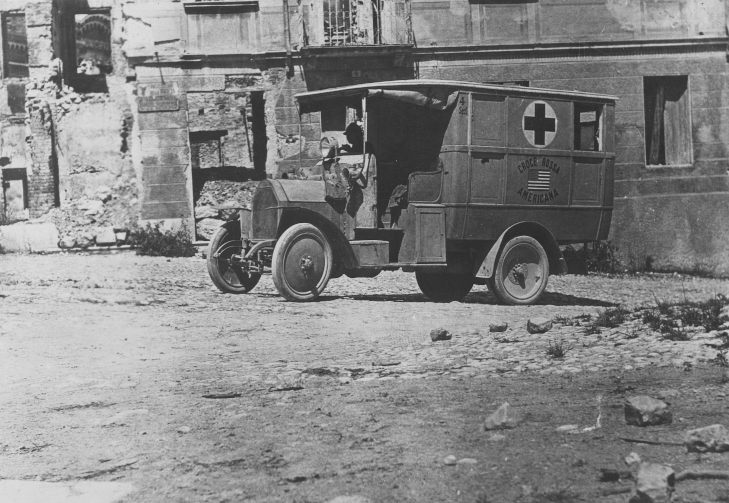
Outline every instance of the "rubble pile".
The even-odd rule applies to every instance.
[[[51,222],[57,227],[60,237],[59,248],[87,248],[91,246],[108,246],[128,244],[131,228],[138,219],[137,210],[137,184],[135,178],[125,182],[121,180],[112,187],[101,186],[97,188],[95,192],[77,200],[72,201],[60,208],[55,208],[42,219]]]
[[[51,74],[46,76],[31,78],[26,86],[26,110],[28,113],[26,120],[29,120],[30,115],[41,110],[50,110],[53,106],[53,115],[57,121],[61,119],[72,110],[84,102],[95,98],[95,94],[80,94],[75,92],[73,88],[64,84],[58,85]],[[49,113],[44,119],[46,129],[50,130],[52,123],[52,119]]]
[[[212,206],[243,206],[250,209],[253,195],[258,184],[257,181],[206,180],[203,185],[195,204],[196,231],[198,238],[211,239],[217,228],[226,221],[237,218],[237,210],[217,210]]]

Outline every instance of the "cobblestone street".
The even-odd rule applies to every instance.
[[[0,265],[0,329],[3,433],[0,437],[0,479],[60,481],[82,478],[111,464],[133,458],[134,464],[92,479],[130,481],[143,492],[133,492],[125,501],[326,501],[330,497],[356,492],[383,502],[393,489],[371,479],[341,482],[348,472],[361,473],[360,445],[377,460],[411,482],[408,490],[392,500],[450,500],[436,489],[438,476],[418,490],[423,472],[408,467],[410,462],[432,464],[446,447],[435,432],[429,448],[413,437],[424,434],[419,425],[401,425],[396,448],[378,442],[377,426],[396,429],[383,418],[368,422],[369,415],[407,414],[408,406],[420,411],[413,420],[432,421],[437,431],[447,422],[459,438],[480,425],[460,426],[451,408],[477,407],[484,416],[498,405],[497,396],[527,407],[540,393],[554,390],[555,405],[565,399],[576,408],[563,421],[586,426],[594,422],[596,390],[583,396],[590,387],[611,386],[615,378],[658,386],[656,390],[681,387],[680,380],[719,373],[710,362],[716,355],[717,333],[696,333],[689,342],[667,342],[636,318],[596,335],[585,335],[584,317],[618,305],[630,308],[655,305],[656,300],[705,300],[717,294],[729,294],[729,281],[665,275],[618,277],[590,276],[553,276],[539,306],[507,307],[498,305],[485,287],[475,287],[462,303],[432,304],[419,292],[413,275],[386,272],[374,279],[333,279],[319,302],[304,304],[284,302],[266,276],[250,295],[222,295],[212,288],[202,259],[143,258],[129,254],[112,256],[3,256]],[[224,470],[210,469],[233,440],[256,454],[240,467],[245,476],[237,478],[234,457],[226,457]],[[716,414],[726,405],[726,389],[715,379],[707,392]],[[526,320],[538,317],[557,319],[552,329],[541,335],[527,333]],[[339,411],[355,424],[333,428],[327,412]],[[429,332],[441,326],[454,336],[448,341],[431,342]],[[546,356],[549,343],[570,348],[562,359]],[[490,323],[508,322],[507,332],[489,333]],[[463,497],[452,500],[475,501],[474,489],[466,483]],[[560,426],[559,412],[554,415],[546,429]],[[533,461],[522,456],[517,472]],[[572,482],[589,487],[591,478]],[[318,445],[307,454],[307,441]],[[339,452],[344,437],[349,448]],[[322,489],[317,478],[329,481]],[[331,452],[319,448],[333,443]]]

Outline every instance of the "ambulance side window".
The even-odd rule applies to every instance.
[[[574,116],[574,149],[584,151],[603,151],[603,136],[602,132],[603,126],[603,106],[593,104],[575,103]]]

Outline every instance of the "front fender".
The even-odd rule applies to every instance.
[[[504,231],[490,249],[486,257],[475,272],[475,278],[489,279],[493,277],[496,262],[504,243],[515,236],[526,235],[534,238],[541,244],[547,254],[549,265],[550,274],[556,274],[558,275],[567,273],[567,266],[558,244],[551,232],[543,226],[534,222],[520,222],[510,227]]]
[[[294,206],[289,206],[280,208],[282,212],[277,231],[277,239],[282,235],[284,231],[293,225],[299,223],[309,223],[316,226],[325,234],[331,245],[335,256],[335,261],[340,263],[346,269],[354,269],[359,267],[359,262],[350,244],[346,237],[338,227],[330,220],[315,211],[305,208]]]

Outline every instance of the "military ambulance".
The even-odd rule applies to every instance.
[[[301,116],[308,122],[319,111],[323,119],[334,110],[346,110],[358,120],[346,130],[351,146],[324,131],[319,142],[300,136],[301,154],[294,170],[285,178],[263,180],[256,189],[250,209],[240,208],[240,218],[221,227],[209,244],[208,269],[214,283],[222,292],[245,293],[254,288],[262,274],[271,273],[278,292],[289,301],[313,301],[323,292],[329,280],[344,275],[352,278],[373,277],[383,271],[414,272],[419,287],[428,298],[437,302],[459,301],[476,285],[486,285],[500,303],[515,305],[536,303],[546,287],[549,275],[567,272],[560,245],[607,239],[613,207],[615,97],[596,94],[449,81],[409,80],[373,83],[302,93],[296,96]]]

